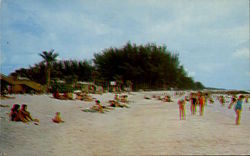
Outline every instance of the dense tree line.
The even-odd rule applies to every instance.
[[[123,48],[109,48],[100,53],[94,54],[94,60],[93,58],[94,65],[91,64],[91,61],[84,60],[82,61],[72,60],[56,61],[57,54],[52,50],[48,52],[44,52],[38,55],[43,57],[44,61],[29,67],[28,69],[21,68],[10,75],[26,77],[32,80],[40,83],[49,85],[50,77],[53,79],[62,79],[68,82],[79,81],[93,81],[98,84],[106,84],[110,81],[117,81],[118,84],[124,86],[132,83],[134,89],[167,89],[171,88],[186,89],[201,89],[205,87],[199,82],[195,82],[192,78],[188,76],[182,65],[180,65],[178,54],[171,53],[165,46],[158,46],[154,44],[138,45],[128,42]]]
[[[139,89],[139,88],[148,89],[174,88],[183,89],[202,89],[204,86],[199,82],[195,82],[192,78],[187,76],[183,66],[180,65],[179,58],[178,54],[174,54],[167,50],[166,46],[158,46],[154,44],[140,45],[137,46],[136,44],[127,43],[124,47],[120,48],[112,48],[106,49],[101,53],[93,55],[95,56],[94,62],[96,71],[99,73],[101,79],[108,81],[113,80],[119,80],[123,82],[130,81],[133,83],[134,88]]]
[[[92,81],[91,76],[91,74],[94,68],[91,66],[90,62],[85,60],[81,61],[73,60],[65,60],[61,61],[56,61],[52,63],[51,62],[50,72],[50,76],[52,80],[64,80],[69,83],[73,82],[74,81]],[[31,66],[27,69],[22,68],[17,70],[13,73],[10,75],[17,77],[26,77],[30,79],[44,85],[47,84],[48,80],[47,69],[46,65],[43,61],[38,64],[33,65],[35,66]]]

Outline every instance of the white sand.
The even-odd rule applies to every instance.
[[[163,94],[163,92],[141,92],[129,96],[129,100],[132,101],[129,108],[119,108],[103,114],[99,113],[94,113],[82,112],[81,109],[86,108],[94,104],[94,102],[85,102],[77,100],[73,101],[68,100],[64,101],[51,98],[51,95],[15,95],[16,99],[11,99],[1,100],[1,104],[6,104],[10,106],[9,108],[0,108],[0,155],[15,156],[19,155],[26,156],[62,156],[71,155],[75,156],[90,155],[170,155],[219,154],[250,154],[250,112],[248,109],[250,103],[244,104],[242,114],[241,125],[237,126],[234,124],[235,120],[235,114],[233,110],[227,109],[228,102],[225,107],[221,107],[217,100],[212,104],[208,104],[205,108],[205,113],[202,118],[198,115],[190,116],[189,102],[186,106],[187,120],[179,120],[178,106],[176,102],[179,97],[174,96],[174,102],[169,103],[165,103],[155,99],[149,100],[144,99],[144,94],[150,97],[154,94]],[[26,103],[32,116],[40,120],[39,126],[32,123],[26,124],[19,122],[13,122],[9,121],[8,114],[13,103]],[[107,104],[108,99],[113,99],[113,94],[108,93],[101,95],[92,95],[102,102],[102,104]],[[62,118],[66,122],[61,124],[56,124],[51,121],[57,111],[61,112]],[[169,94],[173,96],[173,92],[164,92]]]

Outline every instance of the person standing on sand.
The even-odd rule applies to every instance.
[[[244,96],[242,95],[240,95],[237,101],[234,110],[235,108],[236,115],[236,119],[235,124],[238,125],[240,124],[241,113],[242,109],[242,105]],[[232,103],[227,107],[230,109],[231,109],[231,108],[234,103]]]
[[[200,115],[201,117],[204,113],[205,99],[205,98],[200,91],[198,94],[198,100],[200,108]]]
[[[219,101],[222,107],[223,106],[225,105],[225,100],[224,96],[221,95],[219,98]]]
[[[245,103],[248,103],[248,100],[249,96],[245,96]]]
[[[191,115],[195,115],[196,111],[196,107],[197,101],[196,97],[194,93],[191,93],[190,96],[190,103],[191,103],[190,107],[191,111]]]
[[[234,94],[231,99],[231,103],[229,104],[228,108],[232,106],[237,100],[236,96]]]
[[[186,119],[185,110],[185,100],[181,99],[183,100],[180,100],[178,101],[179,109],[180,120],[185,120]]]

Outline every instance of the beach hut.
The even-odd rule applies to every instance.
[[[9,91],[14,84],[13,80],[9,78],[2,74],[0,76],[1,93],[2,94],[3,94],[7,92],[9,92]]]
[[[7,90],[8,93],[41,93],[44,91],[43,86],[40,84],[30,80],[24,79],[18,80],[20,79],[15,79],[12,77],[8,77],[2,74],[1,73],[1,78],[0,76],[1,82],[1,91],[3,90]]]

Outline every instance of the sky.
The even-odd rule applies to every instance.
[[[0,51],[0,59],[1,73],[8,75],[9,74],[20,68],[27,68],[43,60],[38,54],[53,49],[59,54],[58,60],[74,59],[79,60],[90,60],[94,58],[94,53],[100,53],[105,49],[111,47],[122,47],[129,41],[136,44],[141,44],[154,43],[158,45],[166,45],[168,50],[179,54],[180,63],[183,65],[189,76],[192,76],[195,81],[200,81],[207,87],[212,87],[229,89],[250,90],[250,63],[249,40],[249,9],[250,5],[248,0],[118,0],[12,0],[0,0]]]

